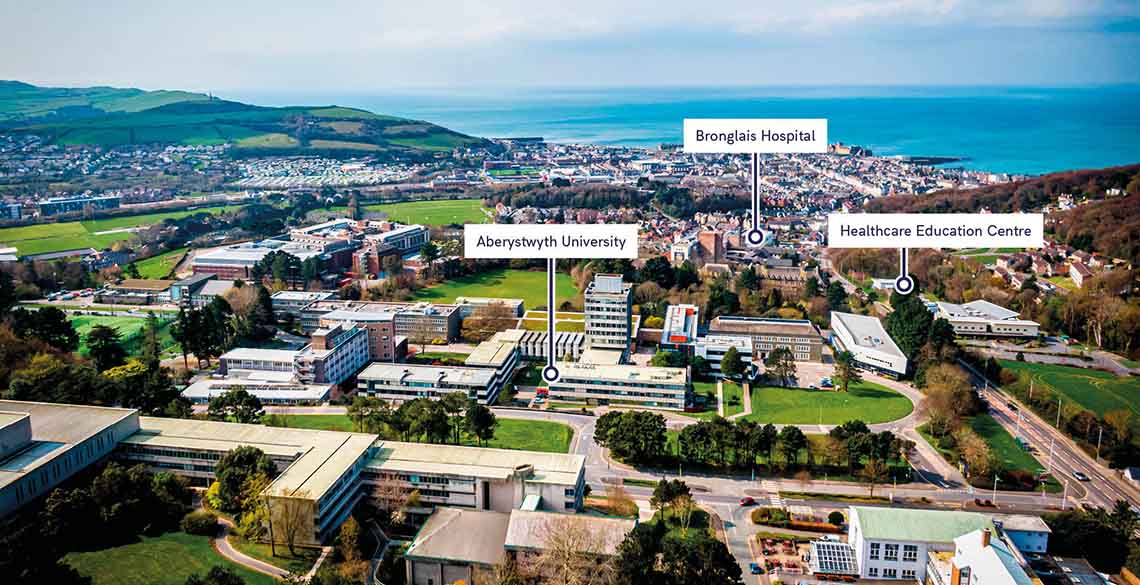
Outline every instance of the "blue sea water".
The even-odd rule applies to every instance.
[[[1034,88],[859,87],[855,88],[689,88],[543,89],[496,91],[465,90],[425,92],[396,92],[382,95],[298,93],[287,94],[241,93],[227,97],[264,105],[334,104],[364,108],[376,112],[430,121],[469,134],[488,137],[541,136],[552,142],[650,146],[681,141],[682,120],[687,117],[828,118],[830,140],[866,146],[881,155],[917,155],[966,157],[963,167],[1000,172],[1033,174],[1140,162],[1140,86],[1068,89]]]

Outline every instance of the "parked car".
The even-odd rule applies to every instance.
[[[740,506],[751,506],[756,504],[754,497],[746,496],[740,499]]]
[[[1086,482],[1090,481],[1090,477],[1084,473],[1080,471],[1073,471],[1073,475],[1077,480],[1082,482]]]
[[[754,562],[749,564],[749,569],[751,574],[756,575],[762,574],[762,570],[761,566],[757,563]]]

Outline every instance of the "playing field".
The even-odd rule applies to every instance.
[[[526,309],[530,309],[546,305],[546,272],[503,269],[455,279],[417,291],[416,298],[438,302],[452,302],[457,296],[482,297],[513,298],[524,299]],[[556,276],[556,305],[579,295],[569,275],[559,272]]]
[[[1035,386],[1039,388],[1043,386],[1064,400],[1072,401],[1102,417],[1108,411],[1122,409],[1132,412],[1134,421],[1140,419],[1140,379],[1133,377],[1119,377],[1103,371],[1064,366],[1001,360],[1001,365],[1005,368],[1031,377]],[[1021,396],[1025,394],[1028,384],[1018,383],[1012,389]]]
[[[176,532],[154,537],[142,537],[138,542],[101,550],[86,552],[70,553],[63,558],[63,562],[70,565],[83,575],[91,578],[93,585],[184,585],[191,574],[203,576],[215,565],[232,569],[249,585],[272,585],[280,582],[272,577],[246,569],[229,561],[220,555],[212,548],[208,537]]]
[[[129,231],[111,231],[154,225],[168,218],[175,219],[205,212],[215,214],[237,209],[237,206],[215,206],[191,210],[157,213],[100,219],[88,221],[79,221],[34,225],[0,229],[0,245],[17,247],[19,255],[24,256],[84,248],[102,249],[117,241],[127,241],[134,235]]]
[[[497,421],[494,438],[484,446],[493,448],[523,450],[557,453],[568,453],[574,430],[568,425],[551,421],[512,419],[499,417]],[[345,415],[285,415],[284,417],[290,427],[351,432],[355,431],[352,421]],[[468,437],[464,437],[463,445],[475,446],[475,441]]]
[[[869,424],[893,421],[909,415],[913,409],[913,405],[909,399],[896,391],[867,381],[851,386],[849,392],[766,386],[753,388],[751,398],[754,412],[744,418],[763,423],[786,424],[840,424],[852,420],[861,420]]]
[[[477,199],[420,201],[385,204],[366,205],[364,209],[369,212],[385,212],[389,219],[407,224],[419,224],[435,226],[453,224],[486,223],[491,220],[484,211],[481,200]]]
[[[143,339],[144,318],[135,317],[78,315],[70,319],[80,337],[79,353],[86,355],[87,349],[85,340],[86,336],[95,325],[104,325],[116,328],[121,336],[121,343],[130,355],[136,354],[141,350]],[[159,344],[163,351],[173,351],[176,345],[168,330],[172,321],[162,320],[160,315],[159,328]]]
[[[182,248],[174,250],[139,261],[135,263],[141,277],[145,279],[164,279],[168,277],[176,266],[185,256],[189,248]]]

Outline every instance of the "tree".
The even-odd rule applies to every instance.
[[[0,318],[6,315],[18,302],[18,296],[13,281],[12,276],[6,271],[0,270]]]
[[[465,413],[472,401],[471,401],[465,392],[456,391],[445,394],[439,401],[442,406],[451,426],[453,443],[457,445],[460,443],[461,435],[465,420]]]
[[[777,347],[770,353],[764,361],[767,372],[781,384],[786,385],[793,383],[797,376],[797,371],[794,359],[794,355],[790,349],[785,347]]]
[[[850,384],[862,382],[862,378],[855,364],[854,355],[848,351],[841,351],[836,354],[835,359],[835,369],[833,375],[837,388],[844,392],[848,392]]]
[[[712,583],[730,585],[743,583],[741,570],[739,565],[723,543],[705,534],[695,534],[690,538],[665,538],[661,563],[666,579],[661,582],[684,584],[697,584]]]
[[[497,426],[497,417],[487,406],[472,402],[465,412],[465,427],[468,433],[475,437],[480,447],[486,445],[488,441],[494,438],[495,427]]]
[[[63,352],[73,352],[78,348],[79,337],[66,313],[56,307],[49,307],[31,311],[21,308],[16,308],[9,313],[9,320],[13,331],[20,337],[38,339]]]
[[[245,585],[245,581],[231,569],[218,566],[213,566],[204,577],[199,577],[196,573],[187,578],[186,585]]]
[[[843,311],[847,309],[848,297],[847,293],[842,284],[837,281],[832,281],[827,288],[827,299],[829,307],[834,311]]]
[[[505,303],[491,303],[486,305],[475,308],[470,316],[464,319],[462,325],[462,334],[465,339],[475,342],[479,342],[487,340],[497,332],[512,328],[518,320],[516,313]]]
[[[863,479],[868,482],[870,489],[869,495],[873,498],[876,485],[885,481],[888,473],[888,467],[881,459],[872,458],[867,461],[860,474]]]
[[[343,558],[348,561],[354,561],[360,558],[359,544],[360,534],[361,530],[359,524],[354,517],[350,516],[341,526],[338,533],[338,547]]]
[[[682,493],[675,497],[670,506],[672,509],[681,529],[681,536],[686,537],[691,522],[692,514],[696,507],[695,501],[691,495],[687,493]]]
[[[420,248],[420,255],[423,261],[429,275],[433,272],[433,264],[440,256],[440,251],[438,246],[433,242],[429,240]]]
[[[71,363],[51,354],[38,354],[31,359],[27,366],[12,373],[8,391],[0,391],[0,395],[13,400],[81,404],[92,404],[100,401],[103,388],[95,370],[89,366]]]
[[[219,499],[225,511],[239,511],[242,507],[243,488],[250,477],[260,474],[268,478],[273,477],[276,471],[275,465],[259,448],[248,446],[241,446],[229,451],[221,457],[215,467],[215,473]]]
[[[140,279],[141,275],[135,262],[131,262],[124,268],[123,273],[126,277],[134,279]]]
[[[785,462],[790,465],[796,463],[799,452],[808,446],[808,441],[802,430],[795,426],[787,425],[780,431],[779,438],[780,449],[784,457]]]
[[[85,338],[89,355],[95,363],[96,369],[102,371],[122,364],[126,358],[126,353],[121,344],[121,335],[117,329],[106,325],[94,325]]]
[[[663,582],[664,578],[657,570],[657,563],[664,527],[662,523],[638,524],[622,541],[613,560],[614,570],[614,582],[632,585],[656,585]]]
[[[257,397],[240,387],[234,387],[222,394],[211,398],[208,405],[207,415],[211,420],[224,421],[229,421],[247,424],[255,424],[259,422],[264,413],[261,402]]]
[[[605,445],[620,459],[635,463],[651,462],[662,452],[666,443],[666,430],[664,417],[658,413],[643,411],[623,411],[613,424],[608,426],[608,431],[605,436]]]
[[[569,585],[605,585],[611,583],[612,564],[603,560],[609,555],[605,548],[606,538],[587,523],[577,521],[569,516],[557,515],[547,520],[541,530],[543,540],[541,550],[536,554],[524,557],[520,562],[525,564],[524,572],[535,578],[541,577],[544,581]]]
[[[834,510],[828,514],[828,523],[834,526],[840,527],[844,524],[846,520],[844,514],[840,511]]]
[[[720,365],[722,374],[729,378],[733,378],[742,377],[744,370],[744,364],[737,349],[733,346],[727,350],[721,360]]]
[[[885,329],[900,349],[909,359],[913,361],[922,347],[927,343],[928,335],[932,328],[934,317],[922,302],[917,294],[901,295],[895,292],[891,297],[891,305],[894,310],[887,316],[885,323]]]
[[[156,315],[152,312],[148,312],[144,322],[143,331],[143,340],[139,358],[149,368],[157,368],[161,360],[161,348],[158,340],[159,334],[159,327]]]

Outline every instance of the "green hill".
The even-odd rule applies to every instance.
[[[374,114],[364,110],[334,106],[262,107],[185,92],[150,92],[134,89],[98,88],[41,88],[18,82],[0,82],[0,124],[7,132],[36,134],[55,144],[89,144],[110,146],[139,144],[216,145],[233,143],[236,154],[339,153],[390,155],[394,157],[425,156],[434,151],[447,151],[458,146],[480,144],[484,141],[430,123]]]

